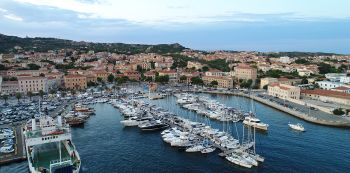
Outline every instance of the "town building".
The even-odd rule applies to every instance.
[[[19,93],[19,86],[18,81],[4,81],[1,83],[1,87],[0,88],[1,88],[0,92],[1,90],[1,95],[7,94],[8,95],[13,95],[17,93],[18,91]]]
[[[238,79],[249,80],[249,79],[253,80],[253,83],[257,78],[257,69],[253,68],[248,65],[243,64],[242,66],[242,64],[237,66],[234,69],[234,76]]]
[[[339,87],[337,87],[330,90],[334,91],[347,93],[350,93],[350,87],[346,86],[341,86]]]
[[[324,102],[337,103],[339,104],[350,105],[350,94],[348,93],[341,92],[329,90],[316,89],[314,90],[302,90],[301,92],[301,96],[304,98],[312,99],[317,100]]]
[[[319,88],[323,89],[328,90],[338,87],[339,87],[343,84],[339,82],[325,81],[319,81],[315,83],[318,84]]]
[[[39,93],[39,91],[48,92],[47,78],[43,77],[19,77],[18,80],[19,88],[19,92],[24,93],[32,92],[33,93]]]
[[[267,77],[269,78],[261,78],[260,81],[260,86],[261,90],[264,86],[267,86],[273,83],[277,83],[282,84],[291,85],[293,86],[301,83],[301,79],[296,79],[280,78],[273,78]]]
[[[106,82],[108,79],[108,77],[110,73],[107,72],[103,70],[100,70],[96,71],[92,71],[92,75],[93,73],[95,75],[97,79],[99,78],[103,79],[101,80]]]
[[[177,82],[178,80],[178,75],[177,71],[173,70],[163,70],[158,72],[159,76],[163,76],[168,75],[169,77],[169,81],[173,82]]]
[[[212,81],[217,81],[218,83],[218,87],[221,88],[232,88],[233,86],[233,79],[231,77],[221,76],[203,76],[202,79],[205,85],[210,85]]]
[[[87,81],[85,76],[81,75],[76,75],[70,74],[72,75],[68,75],[64,76],[64,85],[66,89],[86,89],[87,87]]]
[[[156,72],[154,71],[148,71],[144,73],[144,76],[147,78],[152,78],[152,80],[155,80]]]
[[[203,68],[203,64],[202,64],[198,62],[188,61],[187,66],[187,68],[191,69],[192,68],[196,69],[194,70],[202,69]]]
[[[130,80],[134,80],[139,81],[141,77],[141,74],[139,72],[135,71],[127,71],[123,73],[123,75],[128,77]]]
[[[300,88],[298,87],[284,84],[274,83],[273,83],[268,86],[268,95],[274,96],[283,99],[300,99]]]
[[[225,76],[229,75],[229,72],[223,72],[219,70],[215,69],[212,69],[208,70],[206,73],[205,71],[205,76],[218,76],[216,77],[221,76]]]
[[[292,62],[290,58],[291,57],[285,56],[279,58],[279,62],[283,63],[288,64]]]

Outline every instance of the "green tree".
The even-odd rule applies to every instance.
[[[6,70],[6,66],[2,64],[0,64],[0,70]]]
[[[66,95],[67,95],[65,91],[62,91],[61,94],[62,97],[66,97]]]
[[[318,69],[320,74],[332,73],[336,73],[339,71],[334,67],[333,67],[329,64],[324,63],[320,63],[319,65],[318,63]]]
[[[265,90],[269,89],[268,88],[268,85],[264,85],[263,88]]]
[[[15,96],[16,97],[18,102],[20,101],[18,100],[20,100],[22,96],[21,93],[17,92]]]
[[[303,77],[301,81],[301,84],[308,84],[308,81],[306,77]]]
[[[30,90],[29,92],[28,90],[27,95],[30,99],[31,102],[33,94]]]
[[[169,75],[165,75],[163,76],[156,76],[155,81],[156,82],[165,83],[169,82]]]
[[[145,81],[150,82],[154,81],[153,80],[152,77],[147,77],[146,76]]]
[[[183,82],[187,80],[187,77],[184,75],[183,74],[180,78],[180,81]]]
[[[195,85],[203,85],[204,84],[203,80],[199,77],[192,77],[191,79],[191,83]]]
[[[9,97],[7,94],[3,95],[2,97],[5,102],[6,104]]]
[[[104,80],[100,77],[97,78],[98,83],[102,83],[103,81]]]
[[[114,76],[113,74],[109,74],[108,77],[108,82],[112,83],[113,82],[115,77]]]
[[[43,90],[40,90],[39,92],[39,96],[40,96],[42,100],[44,95],[45,94]]]
[[[207,72],[209,69],[209,67],[205,66],[203,66],[202,69],[203,72]]]
[[[137,65],[137,71],[141,73],[143,72],[143,70],[141,66],[139,65]]]
[[[51,94],[56,94],[57,91],[54,89],[52,89],[48,92]]]
[[[32,64],[29,64],[27,65],[30,70],[39,70],[40,68],[40,66],[36,64],[30,63]]]
[[[218,82],[214,80],[215,81],[213,81],[209,84],[213,87],[217,87],[218,83]]]
[[[342,115],[346,113],[340,108],[336,109],[334,109],[333,112],[334,115]]]
[[[76,94],[76,90],[74,89],[71,90],[71,95],[75,96]]]

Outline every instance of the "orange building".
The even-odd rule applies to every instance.
[[[85,76],[81,75],[66,75],[68,76],[64,76],[64,85],[66,89],[86,89],[87,87],[87,80]]]

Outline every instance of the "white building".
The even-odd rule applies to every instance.
[[[311,71],[307,70],[298,70],[298,75],[301,76],[309,76],[313,73]]]
[[[273,83],[268,86],[268,94],[282,99],[300,99],[300,89],[299,87],[283,84],[275,83]]]
[[[321,89],[329,90],[335,88],[336,88],[342,85],[343,84],[339,82],[325,81],[319,81],[317,82],[316,82],[319,86]]]
[[[287,64],[291,63],[291,61],[290,57],[286,56],[282,57],[280,57],[279,60],[282,64],[283,63]]]

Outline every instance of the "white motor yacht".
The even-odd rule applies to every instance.
[[[260,121],[259,119],[254,117],[248,116],[249,117],[245,117],[244,121],[242,122],[246,125],[257,128],[257,129],[266,130],[268,129],[269,125],[261,122]]]
[[[305,130],[305,129],[302,124],[298,123],[297,124],[293,124],[289,123],[288,126],[293,129],[296,130],[304,132]]]

